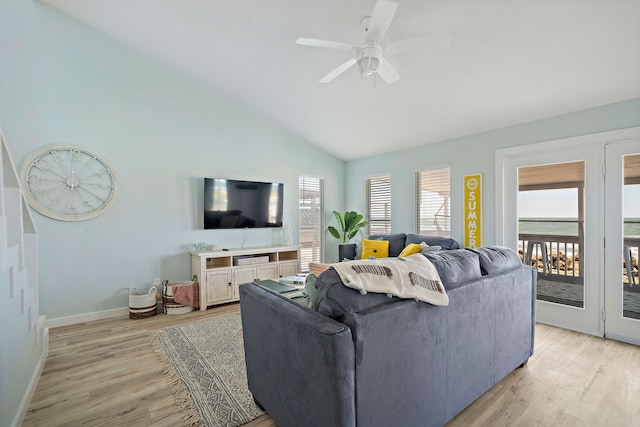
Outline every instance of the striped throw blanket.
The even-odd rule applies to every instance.
[[[448,306],[449,299],[435,267],[424,255],[418,253],[405,258],[389,258],[357,260],[332,264],[345,286],[356,289],[362,293],[371,292],[382,293],[403,298],[412,298],[435,305]]]

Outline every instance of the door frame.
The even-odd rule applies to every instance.
[[[562,163],[568,161],[580,160],[580,154],[585,153],[585,186],[591,194],[596,189],[596,199],[604,200],[604,156],[605,144],[635,139],[640,137],[640,127],[626,129],[537,143],[495,150],[495,243],[516,249],[518,240],[517,207],[517,167],[549,163]],[[594,202],[594,196],[587,198],[586,219],[591,227],[585,241],[585,251],[588,255],[584,262],[585,303],[583,309],[563,306],[559,310],[556,304],[537,301],[537,316],[539,321],[561,327],[597,336],[603,336],[605,332],[604,305],[604,224],[604,202]]]
[[[640,320],[624,318],[622,305],[623,293],[620,277],[621,264],[619,261],[623,255],[624,235],[619,221],[624,218],[623,214],[622,203],[624,192],[624,156],[630,154],[640,154],[640,137],[634,140],[607,144],[605,150],[605,163],[606,167],[605,184],[605,231],[607,242],[605,249],[605,303],[606,323],[605,336],[620,341],[640,345]]]

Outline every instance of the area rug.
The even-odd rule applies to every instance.
[[[158,357],[164,365],[164,370],[176,399],[177,406],[187,426],[239,426],[256,418],[264,413],[255,403],[247,385],[241,319],[239,313],[227,315],[161,330],[152,336],[152,345]]]

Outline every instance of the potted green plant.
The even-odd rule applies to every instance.
[[[328,229],[331,235],[340,241],[338,248],[339,261],[346,259],[355,259],[356,245],[353,243],[349,243],[352,238],[356,236],[359,230],[369,224],[369,221],[363,220],[363,215],[353,211],[346,211],[343,216],[340,212],[334,211],[333,212],[339,226],[339,229],[333,226],[329,226]]]

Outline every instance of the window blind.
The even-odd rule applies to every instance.
[[[390,174],[378,177],[370,178],[366,180],[366,216],[369,223],[367,230],[367,235],[382,233],[391,233],[391,219],[390,215],[391,199],[391,181]]]
[[[441,168],[419,171],[415,173],[415,210],[416,233],[421,234],[450,237],[450,167]]]
[[[323,188],[324,180],[321,178],[305,176],[299,176],[299,240],[301,247],[301,267],[303,271],[307,271],[309,262],[323,262],[324,246],[324,201]]]

